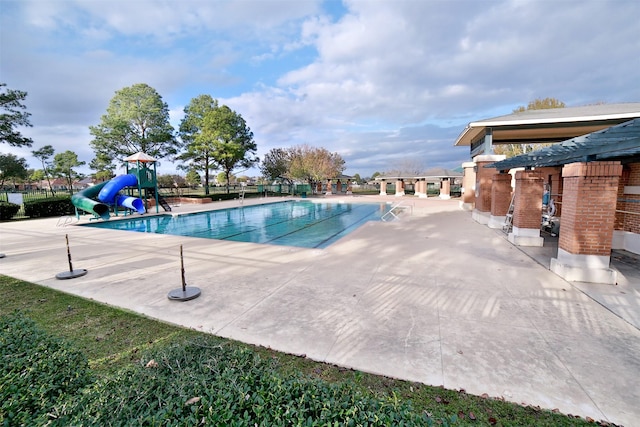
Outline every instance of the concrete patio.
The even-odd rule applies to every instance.
[[[141,313],[147,316],[229,338],[372,373],[496,397],[632,427],[640,417],[640,266],[631,254],[617,253],[612,257],[619,276],[618,286],[567,282],[546,268],[554,250],[551,240],[544,248],[518,248],[509,243],[503,233],[474,222],[469,212],[461,211],[457,200],[402,198],[410,209],[398,221],[368,223],[327,249],[317,250],[97,229],[66,224],[58,218],[0,223],[0,273]],[[167,292],[181,286],[178,246],[183,245],[187,284],[202,289],[201,297],[187,302],[168,301]],[[74,267],[88,269],[88,275],[73,280],[56,280],[54,275],[68,269],[64,235],[69,235]],[[325,199],[361,202],[397,203],[393,196],[334,197]],[[207,205],[175,207],[173,213],[238,206],[238,200]],[[245,199],[245,205],[280,199]],[[90,222],[86,215],[79,224]]]

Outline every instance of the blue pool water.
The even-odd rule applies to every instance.
[[[180,215],[161,215],[92,223],[84,226],[121,230],[247,242],[314,248],[325,248],[368,221],[379,221],[389,208],[388,204],[319,203],[308,201],[289,201]]]

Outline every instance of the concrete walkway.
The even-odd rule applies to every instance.
[[[503,234],[472,221],[470,213],[459,210],[456,200],[402,198],[412,211],[394,222],[369,223],[327,249],[317,250],[106,230],[60,224],[57,218],[0,224],[0,251],[8,256],[0,261],[0,273],[135,311],[159,319],[222,336],[373,373],[496,397],[629,426],[636,425],[640,416],[640,328],[640,278],[636,264],[621,268],[619,286],[568,283],[543,266],[551,250],[527,253],[507,242]],[[201,288],[203,296],[188,302],[169,301],[166,296],[169,291],[180,287],[179,246],[183,244],[187,284]],[[56,280],[54,275],[68,269],[64,234],[71,242],[74,268],[88,268],[88,275],[72,280]],[[173,212],[238,206],[238,200],[197,207],[181,206]],[[396,197],[344,197],[348,201],[398,202]],[[245,204],[265,201],[246,199]]]

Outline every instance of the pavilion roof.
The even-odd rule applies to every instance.
[[[534,167],[559,166],[570,163],[610,160],[632,160],[637,161],[640,157],[640,117],[605,129],[569,139],[559,143],[528,153],[523,154],[490,164],[485,167],[494,167],[499,170],[507,170],[518,167]]]

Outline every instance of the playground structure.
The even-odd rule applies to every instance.
[[[158,194],[156,171],[156,159],[144,153],[140,152],[124,159],[127,164],[127,174],[117,176],[105,182],[92,186],[73,195],[71,199],[72,203],[76,209],[76,216],[78,216],[78,209],[92,214],[104,220],[109,220],[111,208],[117,217],[119,207],[124,207],[141,214],[147,213],[145,200],[149,198],[155,198],[156,214],[161,205],[166,212],[172,210],[167,202]],[[123,189],[130,188],[129,195],[120,194]],[[132,196],[133,190],[137,190],[137,197]]]

